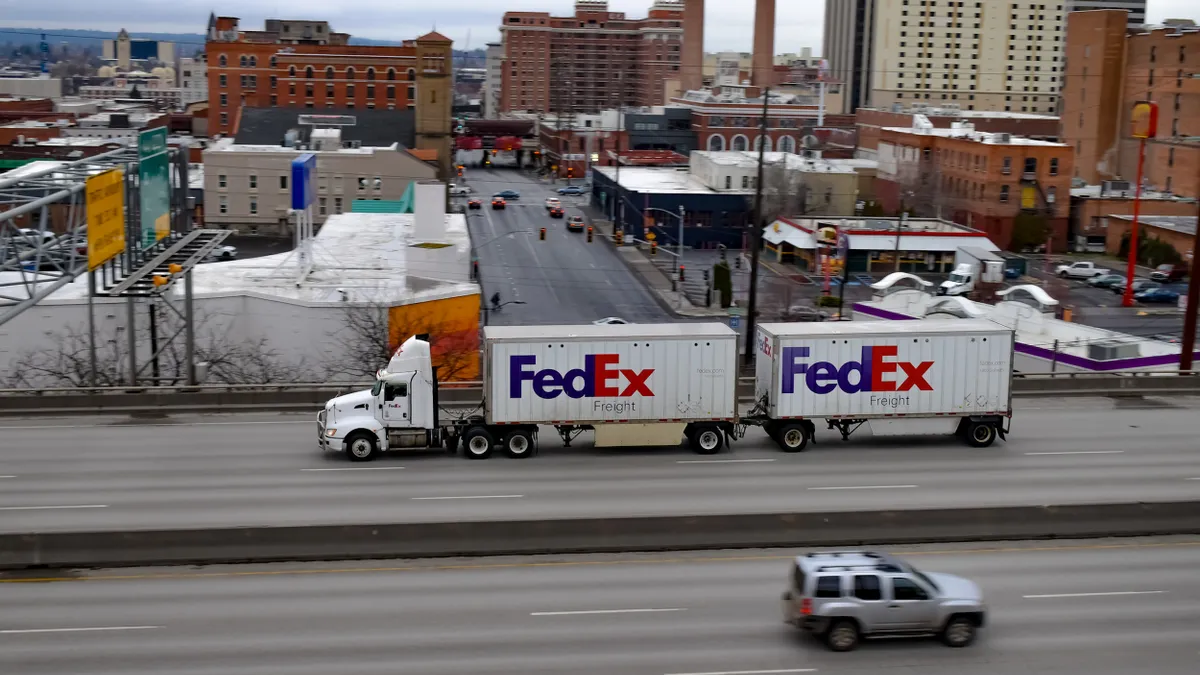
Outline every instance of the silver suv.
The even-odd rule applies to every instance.
[[[979,587],[969,580],[948,574],[924,573],[887,554],[862,551],[812,553],[795,558],[787,588],[782,597],[784,621],[813,634],[835,651],[853,651],[862,638],[937,635],[949,647],[965,647],[975,640],[978,629],[984,625],[986,610]]]

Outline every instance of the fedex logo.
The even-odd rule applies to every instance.
[[[933,387],[925,378],[934,362],[908,363],[894,360],[899,352],[897,346],[864,346],[860,360],[847,362],[839,367],[833,363],[826,361],[807,363],[801,361],[810,355],[810,347],[785,347],[782,351],[782,394],[795,393],[797,379],[802,378],[806,387],[817,394],[827,394],[839,388],[845,393],[906,391],[913,389],[921,391],[932,391]]]
[[[654,396],[646,381],[655,369],[634,370],[618,368],[619,354],[594,354],[585,356],[583,369],[569,369],[565,374],[551,368],[536,370],[536,355],[515,355],[510,357],[510,398],[521,398],[524,382],[530,382],[534,393],[544,399],[553,399],[564,393],[571,398]]]

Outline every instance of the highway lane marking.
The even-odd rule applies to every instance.
[[[306,468],[299,470],[303,472],[333,472],[356,471],[372,471],[395,470],[402,470],[406,468],[402,466],[385,466],[383,467],[351,467],[329,468]]]
[[[1194,477],[1190,478],[1185,479],[1187,480],[1192,481],[1200,481],[1200,477]]]
[[[889,489],[905,489],[916,488],[919,486],[912,484],[906,485],[877,485],[855,486],[812,487],[806,488],[807,490],[818,491],[849,490],[866,490]]]
[[[476,496],[449,496],[427,497],[418,497],[410,498],[413,500],[467,500],[490,499],[500,499],[523,498],[525,495],[478,495]]]
[[[108,508],[108,505],[53,505],[51,506],[16,506],[0,507],[0,511],[16,511],[39,510],[54,510],[77,509],[93,509]]]
[[[782,669],[760,670],[724,671],[719,671],[700,673],[675,673],[666,675],[768,675],[794,673],[810,673],[817,672],[818,669],[806,668],[800,669]]]
[[[1092,455],[1115,454],[1121,454],[1126,451],[1121,450],[1100,450],[1096,451],[1068,451],[1046,452],[1026,452],[1025,455],[1030,456],[1068,455]]]
[[[760,463],[775,462],[775,459],[765,458],[759,458],[755,459],[737,459],[715,460],[677,460],[676,463],[681,464],[713,464],[736,463]]]
[[[0,475],[0,479],[12,479],[18,477],[15,475]]]
[[[634,609],[581,610],[571,611],[561,611],[531,612],[530,616],[562,616],[585,615],[629,614],[652,613],[664,613],[685,611],[685,608],[636,608]]]
[[[289,570],[262,570],[235,572],[204,572],[131,574],[104,576],[0,578],[0,584],[66,582],[130,581],[139,580],[226,578],[307,575],[386,573],[436,571],[440,572],[577,567],[601,567],[629,565],[698,564],[716,563],[794,561],[796,555],[758,555],[748,556],[606,560],[590,560],[422,566],[395,566],[364,568],[299,569]],[[953,550],[913,551],[903,553],[903,557],[954,555],[992,555],[1010,553],[1064,552],[1194,547],[1200,547],[1199,541],[1139,544],[1113,544],[1070,546],[1021,547],[1001,547]]]
[[[86,632],[121,631],[144,630],[157,629],[161,626],[115,626],[93,627],[59,628],[27,629],[16,629],[0,630],[0,634],[9,634],[13,635],[22,634],[53,633]]]
[[[1099,597],[1161,594],[1166,592],[1161,590],[1153,590],[1149,591],[1121,591],[1099,592],[1071,593],[1049,594],[1023,595],[1025,599],[1043,599],[1066,598]]]

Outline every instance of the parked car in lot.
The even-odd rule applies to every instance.
[[[581,231],[586,227],[582,216],[574,215],[568,218],[566,225],[567,229],[573,231]]]
[[[1163,264],[1156,267],[1156,269],[1150,273],[1149,278],[1154,281],[1162,283],[1168,283],[1178,281],[1184,278],[1187,272],[1186,267],[1182,265],[1170,264]]]
[[[502,210],[506,208],[506,200],[499,196],[497,196],[492,198],[491,205],[493,210]]]
[[[1095,276],[1087,280],[1087,285],[1099,288],[1110,288],[1116,283],[1124,281],[1125,277],[1118,274],[1105,274],[1107,275]]]
[[[468,209],[482,209],[482,200],[477,198],[469,199],[467,203]]]
[[[520,200],[520,193],[516,191],[512,190],[504,190],[494,194],[494,197],[502,198],[508,200]]]
[[[554,206],[556,207],[551,207],[548,211],[549,216],[552,218],[558,218],[560,219],[564,217],[564,212],[563,208],[559,206]]]
[[[947,574],[923,572],[890,555],[866,551],[812,553],[797,557],[793,562],[782,601],[784,622],[813,634],[833,651],[845,652],[855,649],[863,638],[882,637],[937,636],[948,646],[959,648],[970,645],[985,622],[987,610],[979,587],[967,579]]]
[[[1135,279],[1133,283],[1133,292],[1134,294],[1160,286],[1158,282],[1151,281],[1147,279]],[[1121,280],[1113,284],[1110,288],[1114,294],[1123,295],[1126,287],[1126,279],[1122,278]]]
[[[1086,279],[1111,273],[1108,269],[1097,266],[1094,262],[1088,261],[1080,261],[1069,264],[1059,265],[1056,269],[1056,274],[1063,278]]]
[[[561,201],[557,198],[551,197],[546,199],[545,205],[547,209],[550,209],[561,206]]]
[[[213,260],[231,260],[237,258],[238,254],[238,250],[236,247],[229,245],[224,245],[215,247],[208,255],[208,259]]]
[[[1171,288],[1163,286],[1158,286],[1135,293],[1134,297],[1138,302],[1147,303],[1176,303],[1180,295],[1179,292]]]
[[[562,187],[557,190],[558,194],[563,195],[580,195],[585,194],[585,190],[580,186],[573,185]]]

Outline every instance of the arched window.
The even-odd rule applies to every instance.
[[[305,75],[306,79],[313,79],[314,75],[314,68],[311,66],[307,66],[305,71]]]
[[[376,72],[373,67],[369,67],[366,72],[366,79],[369,81],[374,81],[375,79]]]
[[[256,56],[252,55],[249,58],[249,66],[253,68],[253,67],[257,67],[257,60]]]
[[[410,67],[407,71],[407,76],[409,81],[414,81],[415,79],[415,70],[411,68]]]
[[[296,75],[296,70],[295,66],[289,66],[289,70],[288,71],[289,77],[295,77]]]
[[[227,56],[224,54],[220,54],[218,57],[218,63],[220,67],[227,67]]]
[[[748,147],[748,139],[743,134],[738,134],[732,139],[731,148],[734,151],[745,151]]]
[[[772,151],[772,145],[770,137],[757,136],[755,140],[754,146],[754,150],[758,151],[763,143],[765,137],[765,151],[768,152]]]
[[[328,66],[325,70],[325,78],[328,80],[333,80],[335,76],[335,72],[333,66]]]
[[[245,55],[241,55],[239,59],[239,65],[244,68],[248,65],[248,61],[246,56]]]
[[[795,153],[796,146],[794,137],[788,136],[783,136],[779,141],[779,151],[786,153]]]
[[[396,72],[394,68],[389,68],[387,72],[387,79],[390,81],[394,81],[396,78]]]
[[[723,135],[717,134],[712,134],[708,140],[708,151],[713,152],[725,151],[725,139]]]
[[[354,67],[348,67],[346,70],[346,79],[351,82],[355,80],[356,75]]]

